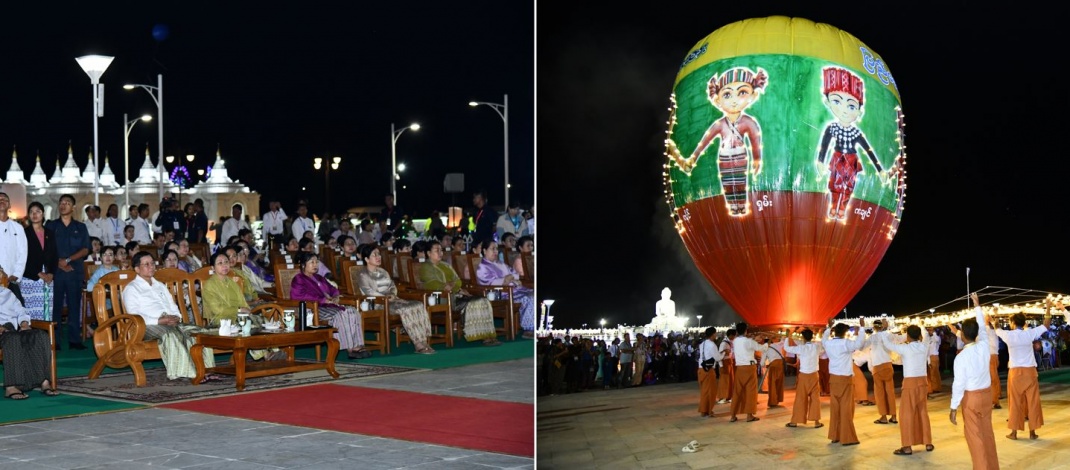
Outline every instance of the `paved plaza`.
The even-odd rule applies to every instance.
[[[0,469],[105,469],[112,470],[152,468],[171,469],[183,468],[232,470],[305,468],[314,469],[534,469],[534,459],[528,458],[364,435],[328,431],[159,408],[135,410],[0,426]],[[331,383],[521,403],[532,403],[534,382],[530,358],[511,361],[349,380]],[[359,403],[354,403],[354,410],[341,410],[359,419]]]
[[[730,404],[716,405],[714,418],[701,418],[697,412],[698,382],[646,386],[621,390],[595,391],[537,398],[537,460],[539,469],[611,468],[615,470],[657,468],[704,469],[708,468],[797,469],[881,469],[907,467],[960,469],[972,467],[960,416],[958,427],[948,421],[951,378],[944,379],[945,392],[928,401],[935,451],[926,453],[923,446],[914,447],[912,456],[895,456],[891,452],[901,446],[898,426],[873,424],[878,417],[875,406],[857,407],[854,421],[861,445],[845,447],[827,440],[829,410],[827,397],[822,397],[822,421],[827,425],[819,430],[809,427],[786,428],[794,398],[794,377],[787,377],[785,407],[768,409],[766,394],[758,394],[757,422],[746,422],[744,413],[736,423],[729,423]],[[1027,429],[1016,442],[1005,438],[1008,406],[1003,398],[1003,409],[992,411],[1000,465],[1004,469],[1070,469],[1070,386],[1040,383],[1045,424],[1038,432],[1039,440],[1029,441]],[[685,453],[681,449],[692,440],[700,442],[697,453]]]

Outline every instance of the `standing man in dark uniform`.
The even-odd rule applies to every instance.
[[[474,216],[475,231],[472,242],[474,246],[484,240],[492,240],[495,234],[497,220],[499,216],[494,209],[488,206],[485,191],[478,191],[473,196],[473,204],[475,205]]]
[[[379,220],[381,232],[392,231],[398,226],[405,215],[401,208],[395,206],[393,194],[387,194],[385,197],[385,207],[381,210]]]
[[[46,227],[54,231],[58,261],[58,269],[54,277],[54,318],[58,323],[65,302],[68,309],[67,321],[69,348],[74,349],[85,349],[81,334],[81,293],[85,276],[82,260],[88,255],[90,246],[87,226],[83,223],[73,219],[73,214],[76,200],[71,194],[65,194],[60,197],[58,208],[60,217],[46,223]],[[57,350],[59,345],[57,337]]]
[[[175,234],[174,239],[177,240],[184,238],[187,230],[185,219],[180,211],[177,210],[172,199],[166,198],[161,203],[161,207],[160,214],[155,221],[155,225],[163,231],[169,228],[173,230]]]

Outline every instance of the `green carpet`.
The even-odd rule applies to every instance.
[[[433,345],[437,353],[432,355],[415,354],[412,344],[403,344],[400,351],[392,350],[391,355],[381,356],[376,353],[373,357],[358,361],[369,364],[430,369],[441,369],[485,363],[513,360],[523,358],[530,358],[534,367],[534,340],[518,338],[514,341],[503,341],[501,346],[491,347],[483,346],[481,342],[468,343],[462,340],[455,342],[454,348],[446,348],[443,344]]]
[[[1066,385],[1070,384],[1070,368],[1060,368],[1040,372],[1038,375],[1038,382]]]
[[[142,408],[146,407],[143,405],[64,394],[54,397],[44,397],[38,389],[28,393],[30,398],[23,400],[0,399],[0,424],[8,424],[20,422],[42,420]]]

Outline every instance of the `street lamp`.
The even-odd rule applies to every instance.
[[[77,62],[83,70],[89,77],[93,86],[93,123],[94,135],[93,158],[91,163],[94,169],[94,204],[99,206],[99,168],[97,164],[97,155],[99,154],[98,143],[98,118],[103,116],[103,84],[99,84],[99,79],[109,66],[115,57],[110,56],[92,55],[88,55],[76,58]]]
[[[473,101],[469,102],[469,106],[475,107],[479,105],[485,105],[489,106],[496,111],[503,120],[504,125],[503,128],[504,142],[503,146],[504,158],[504,200],[505,208],[509,208],[509,187],[510,189],[509,179],[508,134],[508,95],[505,93],[503,103],[479,102]]]
[[[543,317],[543,326],[544,330],[548,330],[550,322],[549,321],[549,316],[550,308],[556,300],[550,299],[546,299],[542,302],[546,309],[545,313]]]
[[[698,321],[698,326],[700,327],[702,326],[701,322],[703,315],[696,315],[696,317]]]
[[[331,165],[324,165],[323,158],[315,157],[314,160],[314,169],[319,170],[322,166],[325,171],[326,178],[325,197],[325,213],[329,213],[330,208],[329,205],[329,178],[330,170],[338,170],[341,158],[339,157],[333,157]]]
[[[152,116],[147,114],[132,120],[127,120],[128,114],[124,113],[123,117],[124,123],[124,163],[125,171],[124,175],[125,195],[125,207],[129,208],[130,204],[129,197],[129,185],[130,181],[129,162],[129,135],[137,121],[142,121],[147,122],[152,120]]]
[[[418,123],[414,123],[406,127],[396,130],[394,123],[391,124],[392,142],[391,150],[392,156],[391,172],[392,172],[390,188],[396,206],[397,200],[396,181],[400,179],[396,159],[396,143],[401,134],[405,131],[409,129],[416,131],[420,129],[420,125]]]
[[[131,90],[135,88],[139,88],[143,89],[150,94],[157,106],[158,130],[158,158],[163,158],[164,153],[163,148],[163,119],[162,115],[163,107],[162,74],[158,74],[158,82],[157,86],[141,84],[127,84],[122,87],[126,90]],[[162,201],[164,197],[164,182],[165,176],[163,170],[161,165],[161,173],[159,176],[159,199]]]

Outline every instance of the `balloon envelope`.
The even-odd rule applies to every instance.
[[[901,218],[905,194],[905,162],[902,110],[894,79],[881,58],[853,36],[832,26],[799,18],[773,17],[745,20],[722,27],[697,43],[684,59],[675,83],[665,165],[666,196],[677,230],[701,273],[746,322],[761,327],[822,324],[839,312],[868,280],[892,241]]]

